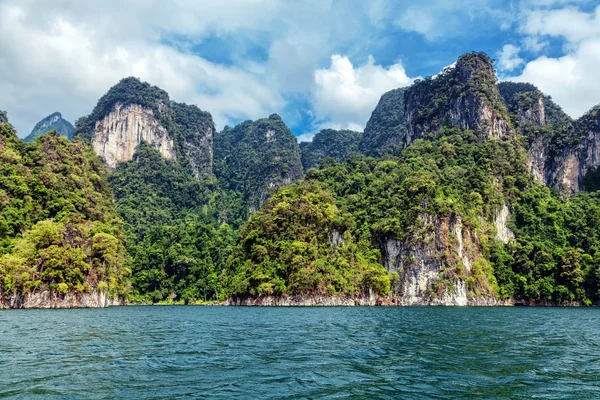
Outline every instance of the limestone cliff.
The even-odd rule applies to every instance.
[[[103,308],[111,306],[117,306],[126,304],[123,298],[112,298],[105,292],[95,290],[90,293],[71,293],[61,294],[54,292],[47,291],[35,292],[29,292],[23,295],[11,295],[5,300],[0,298],[0,309],[17,308]]]
[[[379,245],[382,255],[383,264],[389,272],[398,272],[400,281],[395,290],[394,297],[400,305],[450,305],[491,304],[495,303],[493,294],[481,265],[485,263],[477,236],[463,225],[461,217],[456,215],[448,217],[434,217],[428,214],[421,214],[415,223],[419,228],[407,240],[399,240],[393,237],[384,237],[379,239]]]
[[[498,85],[501,94],[512,118],[513,123],[528,140],[529,169],[536,180],[550,186],[555,187],[563,194],[570,195],[585,189],[584,182],[587,172],[596,168],[600,165],[599,149],[600,127],[598,113],[600,106],[595,107],[575,122],[567,115],[548,96],[544,96],[536,87],[530,84],[522,83],[503,82]]]
[[[416,139],[425,137],[428,133],[436,131],[445,125],[449,125],[476,132],[482,138],[500,138],[514,134],[508,119],[508,113],[496,86],[496,79],[492,60],[483,53],[468,53],[460,57],[454,67],[447,68],[435,77],[416,81],[414,85],[408,88],[405,97],[405,120],[407,131],[405,142],[407,146]]]
[[[98,102],[91,114],[78,120],[73,135],[90,140],[96,153],[103,158],[109,168],[115,169],[119,163],[131,160],[137,148],[143,140],[159,151],[164,159],[179,162],[190,168],[193,174],[199,179],[212,173],[212,163],[213,151],[212,142],[214,127],[211,115],[195,106],[170,101],[168,94],[161,89],[134,78],[125,78],[107,92]]]
[[[131,160],[140,142],[145,141],[158,150],[165,159],[174,161],[175,157],[173,138],[159,122],[152,109],[144,108],[138,104],[131,104],[124,106],[117,102],[111,112],[95,123],[94,133],[91,140],[92,146],[97,155],[103,158],[109,168],[114,170],[118,163]]]

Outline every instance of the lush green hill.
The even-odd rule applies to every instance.
[[[360,153],[359,146],[363,137],[363,133],[347,130],[341,130],[325,129],[317,133],[311,142],[300,144],[302,162],[305,172],[309,169],[318,167],[325,160],[330,158],[338,162],[346,161],[351,155]]]
[[[88,293],[94,290],[107,291],[113,296],[126,294],[129,287],[122,221],[115,210],[111,190],[107,183],[107,171],[88,144],[80,142],[69,143],[67,139],[54,132],[36,139],[33,143],[25,143],[18,139],[12,125],[0,122],[0,300],[46,290],[58,293]]]
[[[56,112],[46,117],[37,123],[29,135],[23,139],[26,142],[32,142],[36,138],[41,135],[54,131],[70,140],[72,139],[73,125],[68,121],[62,118],[61,113]]]

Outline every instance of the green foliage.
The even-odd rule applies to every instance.
[[[100,281],[105,281],[112,295],[126,293],[128,269],[124,267],[125,254],[122,223],[115,210],[105,168],[89,146],[81,142],[70,143],[55,132],[39,137],[32,143],[20,142],[9,123],[1,123],[0,131],[0,297],[46,289],[63,293],[68,290],[81,292],[93,290]]]
[[[503,289],[503,296],[561,303],[569,301],[580,301],[586,303],[600,300],[598,273],[600,266],[600,193],[580,193],[569,202],[554,196],[548,188],[535,184],[518,193],[518,198],[513,208],[514,218],[513,229],[517,239],[507,245],[496,244],[490,251],[490,257],[495,265],[498,282]]]
[[[36,124],[32,131],[28,136],[22,140],[26,142],[31,142],[37,137],[50,132],[54,131],[70,140],[72,139],[73,125],[68,121],[63,119],[61,114],[58,112],[56,112],[46,117]]]
[[[316,171],[310,171],[306,179],[322,181],[337,197],[337,204],[341,209],[354,215],[357,223],[357,232],[361,238],[373,241],[380,236],[393,236],[403,241],[418,230],[417,216],[422,213],[446,216],[454,214],[462,215],[464,222],[474,227],[480,226],[480,215],[490,217],[500,205],[518,189],[526,175],[524,167],[525,154],[514,141],[481,140],[472,132],[449,127],[425,140],[421,139],[414,142],[402,151],[399,157],[354,159],[344,164],[335,165]]]
[[[362,133],[348,130],[341,130],[325,129],[317,133],[311,142],[307,143],[301,143],[301,150],[302,164],[305,170],[318,167],[325,159],[330,158],[337,162],[341,162],[345,161],[353,154],[359,154],[359,145],[363,135]]]
[[[114,190],[117,208],[124,220],[127,233],[127,244],[132,272],[132,298],[139,301],[146,300],[154,302],[170,300],[190,302],[202,300],[216,300],[222,291],[218,277],[225,263],[226,255],[233,243],[236,234],[226,225],[219,226],[216,221],[220,219],[219,210],[224,199],[219,196],[218,188],[213,179],[197,181],[189,168],[179,163],[164,160],[156,149],[143,142],[138,148],[132,161],[121,163],[109,178]]]
[[[405,96],[406,88],[398,88],[385,93],[381,98],[378,104],[372,114],[365,128],[363,139],[360,145],[361,152],[368,156],[382,156],[386,154],[398,154],[403,146],[406,133],[406,128],[404,115],[405,109]]]
[[[546,96],[533,85],[528,83],[500,82],[497,87],[509,111],[510,117],[514,126],[520,126],[523,135],[530,141],[539,136],[545,137],[548,143],[548,149],[551,157],[560,153],[566,148],[574,145],[582,139],[581,135],[577,133],[573,121],[557,104],[553,102],[550,96]],[[541,125],[536,121],[527,121],[525,115],[542,112],[537,105],[541,98],[546,125]]]
[[[295,137],[278,115],[274,114],[267,118],[256,121],[246,121],[233,128],[225,127],[223,131],[215,135],[214,170],[221,186],[228,194],[228,199],[235,200],[240,193],[242,203],[235,203],[227,210],[228,220],[237,225],[246,221],[249,214],[258,209],[274,190],[302,178],[302,167],[299,148]]]
[[[377,251],[368,249],[365,243],[357,242],[348,229],[354,224],[351,216],[341,214],[334,204],[334,199],[316,183],[305,181],[283,189],[264,205],[262,209],[253,215],[241,231],[240,248],[230,260],[230,271],[225,278],[228,283],[230,296],[289,295],[299,294],[356,295],[367,293],[369,288],[382,295],[389,294],[395,276],[387,272],[377,261],[379,255]],[[343,240],[334,240],[335,235],[343,236]]]

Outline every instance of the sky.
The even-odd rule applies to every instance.
[[[409,85],[417,78],[433,75],[468,51],[484,51],[494,59],[499,80],[531,82],[555,100],[571,117],[578,118],[600,101],[600,0],[453,0],[394,1],[390,0],[200,0],[109,0],[95,1],[65,0],[0,0],[0,110],[6,110],[20,137],[25,137],[39,120],[57,110],[70,122],[90,113],[100,97],[123,77],[134,76],[166,90],[172,100],[196,105],[212,114],[217,128],[278,113],[300,141],[310,140],[321,128],[362,130],[382,94],[392,89]]]

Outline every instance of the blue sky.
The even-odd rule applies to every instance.
[[[309,140],[315,132],[325,127],[362,129],[382,93],[390,89],[411,84],[415,78],[432,75],[454,62],[460,54],[473,50],[484,51],[494,58],[500,79],[532,82],[549,94],[574,118],[600,102],[600,1],[530,0],[517,1],[473,0],[429,0],[423,1],[363,0],[272,0],[170,1],[146,0],[83,2],[75,0],[39,1],[0,0],[0,109],[4,109],[23,138],[42,117],[59,110],[70,122],[90,112],[99,97],[122,77],[137,76],[168,91],[173,100],[195,104],[212,114],[218,128],[278,113],[301,140]]]

